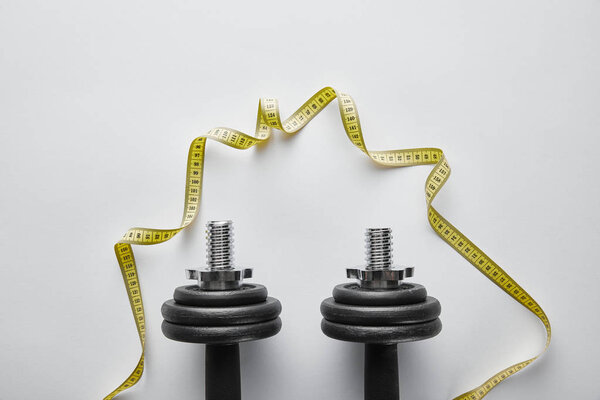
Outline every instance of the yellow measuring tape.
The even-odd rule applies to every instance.
[[[434,199],[450,176],[451,169],[442,150],[435,148],[423,148],[377,151],[367,150],[360,124],[357,108],[351,96],[336,91],[330,87],[325,87],[315,94],[282,123],[277,100],[273,98],[263,98],[259,102],[255,137],[230,128],[216,128],[197,138],[190,144],[187,165],[184,211],[180,227],[173,229],[130,228],[114,247],[128,295],[142,347],[142,352],[139,362],[128,378],[103,400],[109,400],[138,382],[143,372],[145,340],[145,319],[138,274],[131,245],[154,245],[168,240],[190,225],[198,214],[202,183],[205,147],[207,139],[212,139],[234,148],[244,150],[268,140],[274,127],[290,135],[300,130],[332,101],[337,97],[340,114],[347,135],[354,145],[378,164],[389,167],[405,167],[429,164],[436,164],[426,180],[425,190],[429,224],[439,236],[470,263],[515,300],[538,317],[545,326],[547,337],[544,350],[536,356],[503,369],[479,386],[459,396],[453,400],[473,400],[482,398],[499,383],[536,360],[549,346],[551,338],[551,328],[547,316],[537,302],[496,263],[448,221],[431,205]]]

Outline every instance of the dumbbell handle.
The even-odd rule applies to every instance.
[[[207,345],[205,355],[205,400],[241,400],[241,389],[239,343],[230,345]],[[364,387],[364,400],[394,400],[399,399],[399,383],[397,349],[397,344],[365,344]]]
[[[241,400],[240,356],[239,353],[239,344],[231,344],[229,345],[206,345],[205,360],[205,400]]]
[[[399,382],[398,367],[397,344],[365,344],[364,384],[364,400],[399,400]]]

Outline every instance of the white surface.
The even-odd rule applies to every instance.
[[[597,248],[599,229],[597,157],[600,91],[600,5],[599,1],[407,2],[228,2],[14,1],[0,0],[0,173],[2,185],[0,231],[0,399],[99,399],[120,383],[137,363],[139,346],[112,245],[131,226],[176,227],[182,210],[185,164],[189,142],[198,134],[221,125],[253,132],[258,97],[278,96],[286,116],[323,85],[331,85],[353,95],[359,106],[367,143],[373,150],[437,145],[447,153],[454,174],[437,200],[437,208],[515,277],[543,305],[554,327],[554,342],[544,358],[493,390],[488,399],[590,399],[600,366]],[[320,332],[319,304],[344,277],[344,268],[363,262],[363,228],[388,225],[394,229],[396,262],[417,265],[415,278],[442,302],[444,330],[436,339],[400,346],[402,399],[449,399],[479,384],[495,372],[540,351],[544,338],[542,324],[476,271],[434,234],[426,220],[423,188],[430,166],[384,171],[373,166],[345,137],[335,104],[330,106],[299,135],[285,139],[278,131],[268,147],[240,152],[211,141],[207,148],[205,184],[199,222],[166,244],[135,249],[146,307],[148,334],[146,371],[141,383],[118,399],[203,398],[203,348],[167,340],[160,332],[160,306],[184,280],[183,268],[204,263],[204,223],[211,218],[235,220],[237,264],[256,267],[255,278],[283,303],[283,330],[275,338],[242,346],[244,399],[362,399],[362,348],[328,339]]]

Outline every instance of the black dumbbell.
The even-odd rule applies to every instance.
[[[324,300],[321,305],[321,312],[323,316],[321,327],[325,335],[335,339],[365,344],[364,387],[364,400],[399,400],[397,344],[427,339],[437,335],[441,330],[441,322],[439,318],[441,307],[437,299],[428,296],[424,285],[402,282],[404,278],[413,276],[413,268],[400,269],[392,267],[391,228],[375,228],[367,230],[367,265],[365,269],[347,269],[347,277],[357,279],[359,283],[348,283],[337,285],[333,291],[333,297]]]
[[[187,270],[187,278],[198,280],[198,284],[175,288],[173,299],[165,302],[161,309],[164,320],[162,324],[163,334],[170,339],[185,342],[206,344],[205,361],[205,400],[241,400],[239,343],[267,338],[276,335],[281,330],[281,321],[279,317],[281,305],[278,300],[267,295],[267,290],[263,285],[242,283],[243,279],[252,277],[252,269],[237,269],[233,266],[232,221],[211,221],[207,225],[208,255],[208,268],[200,270]]]

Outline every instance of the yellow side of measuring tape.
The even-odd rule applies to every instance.
[[[431,205],[434,199],[450,176],[451,170],[443,151],[436,148],[422,148],[380,151],[369,151],[366,146],[361,128],[357,109],[353,100],[349,95],[337,92],[332,87],[325,87],[315,94],[282,123],[277,99],[265,98],[259,101],[256,130],[254,137],[230,128],[216,128],[197,138],[191,143],[188,155],[184,211],[180,228],[166,229],[132,228],[127,231],[120,241],[115,244],[115,251],[124,280],[142,347],[142,353],[138,364],[128,378],[103,400],[109,400],[138,382],[143,372],[145,340],[145,319],[137,269],[131,245],[152,245],[167,241],[192,223],[198,214],[201,194],[205,148],[207,139],[212,139],[237,149],[245,150],[268,140],[274,127],[288,134],[297,133],[325,107],[337,97],[341,118],[347,135],[354,145],[379,165],[390,167],[405,167],[429,164],[436,164],[426,180],[425,190],[429,223],[437,234],[470,263],[515,300],[538,317],[545,326],[547,337],[544,350],[536,356],[502,370],[477,387],[459,396],[453,400],[474,400],[482,398],[499,383],[536,360],[549,346],[551,339],[551,328],[548,318],[538,303],[497,264],[448,221]]]

